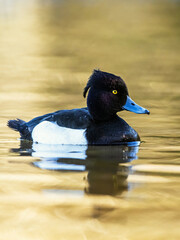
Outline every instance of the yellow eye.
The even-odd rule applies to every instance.
[[[118,93],[117,90],[113,90],[112,92],[113,94],[117,94]]]

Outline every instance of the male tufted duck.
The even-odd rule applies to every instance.
[[[28,122],[19,119],[15,120],[9,120],[7,124],[10,128],[20,132],[21,139],[24,139],[39,143],[56,144],[95,145],[112,145],[123,144],[129,142],[139,142],[140,138],[136,131],[132,128],[121,118],[117,116],[117,112],[124,110],[131,111],[140,114],[149,114],[150,112],[146,109],[136,104],[129,96],[127,87],[122,78],[113,74],[98,70],[94,70],[84,90],[83,96],[85,97],[89,89],[87,100],[87,108],[74,109],[70,110],[61,110],[34,118]]]

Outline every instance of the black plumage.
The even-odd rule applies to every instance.
[[[121,118],[117,116],[117,112],[124,110],[123,106],[125,105],[128,96],[129,96],[127,87],[125,83],[122,78],[113,74],[100,71],[101,70],[94,70],[93,74],[90,77],[84,90],[83,95],[85,98],[89,89],[87,100],[87,107],[83,108],[68,110],[60,110],[53,113],[49,113],[42,116],[37,117],[27,122],[19,119],[15,120],[9,120],[7,125],[14,130],[19,131],[22,139],[32,140],[32,131],[37,125],[43,121],[47,121],[55,123],[62,127],[73,129],[86,129],[86,136],[88,144],[95,145],[108,145],[121,144],[125,142],[139,141],[140,139],[136,131],[132,128]]]

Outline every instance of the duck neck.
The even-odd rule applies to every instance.
[[[88,95],[87,102],[88,109],[91,116],[94,121],[99,122],[108,121],[116,117],[116,112],[114,112],[110,106],[109,107],[108,101],[106,98],[105,100],[102,94],[99,94],[99,91],[92,88],[91,88]]]

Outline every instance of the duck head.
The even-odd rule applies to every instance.
[[[148,110],[136,104],[129,96],[127,87],[125,83],[122,78],[113,74],[105,72],[99,70],[95,70],[90,77],[86,86],[84,89],[83,95],[85,98],[88,90],[89,90],[87,101],[87,106],[93,120],[98,121],[106,121],[111,119],[116,116],[116,113],[120,111],[125,110],[140,114],[151,114]]]

